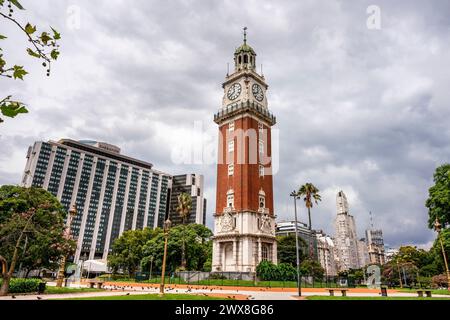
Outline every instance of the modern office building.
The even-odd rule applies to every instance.
[[[383,265],[386,261],[384,243],[382,230],[378,229],[379,230],[368,229],[366,232],[366,242],[368,250],[369,260],[370,264],[376,264]]]
[[[305,255],[315,258],[319,255],[317,254],[318,248],[317,238],[315,230],[310,230],[306,223],[298,222],[297,223],[297,230],[299,238],[303,239],[306,245],[303,249]],[[295,236],[295,221],[281,221],[276,223],[276,236],[288,236],[290,235]]]
[[[90,259],[106,259],[114,240],[127,230],[141,229],[145,227],[153,228],[162,226],[168,209],[167,193],[171,185],[171,176],[153,169],[151,163],[132,158],[121,154],[120,148],[106,143],[87,140],[81,141],[62,139],[57,142],[51,141],[46,142],[40,141],[36,142],[28,149],[26,166],[22,181],[22,185],[26,187],[34,186],[46,189],[58,198],[67,211],[74,204],[77,209],[77,214],[72,221],[71,232],[78,241],[78,245],[73,261],[77,263],[81,256]]]
[[[337,215],[335,219],[335,242],[339,263],[339,271],[345,271],[351,269],[356,269],[360,267],[360,261],[358,253],[359,252],[357,235],[355,221],[353,216],[349,214],[349,208],[347,199],[343,191],[339,191],[336,199],[337,209]]]
[[[192,206],[187,223],[196,223],[205,225],[206,213],[206,200],[204,197],[204,179],[203,175],[197,174],[186,174],[182,175],[176,175],[172,177],[172,184],[170,194],[169,217],[173,225],[177,225],[183,222],[176,209],[178,205],[178,197],[183,193],[190,195],[192,200]]]

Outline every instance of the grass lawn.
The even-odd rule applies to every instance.
[[[169,277],[165,277],[166,284],[181,284],[194,285],[217,286],[237,286],[260,287],[273,287],[296,288],[298,283],[295,281],[261,281],[255,282],[251,280],[242,280],[220,279],[212,279],[202,280],[198,281],[194,279],[188,282],[180,278],[176,277],[173,278]],[[302,281],[302,288],[309,288],[313,287],[320,288],[337,287],[336,283],[315,282],[314,285],[310,284],[306,284]],[[160,277],[156,277],[151,279],[138,282],[137,283],[141,283],[159,284],[161,281]],[[135,283],[137,282],[133,279],[119,279],[117,280],[105,280],[111,282],[126,282]]]
[[[231,299],[216,297],[209,297],[201,295],[183,294],[166,294],[161,297],[157,294],[142,294],[140,295],[124,295],[114,296],[92,297],[75,298],[67,299],[54,299],[57,300],[229,300]]]
[[[45,294],[66,294],[75,293],[90,292],[94,292],[105,291],[101,289],[89,288],[77,288],[63,287],[47,286],[45,290]]]
[[[450,299],[448,298],[436,298],[434,297],[430,298],[408,297],[356,297],[328,296],[307,296],[306,299],[309,300],[425,300],[445,300],[450,301]]]

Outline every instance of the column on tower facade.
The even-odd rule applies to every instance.
[[[237,252],[237,241],[235,238],[233,241],[233,263],[235,271],[239,270],[238,269],[238,265]]]
[[[258,260],[256,266],[261,262],[262,258],[262,251],[261,242],[261,238],[258,238],[258,242],[257,240],[258,246]]]
[[[273,246],[272,244],[272,255],[273,253],[272,262],[275,264],[277,264],[277,247],[275,243]]]

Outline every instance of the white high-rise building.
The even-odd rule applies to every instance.
[[[27,161],[22,181],[22,187],[40,187],[52,193],[61,203],[66,210],[75,205],[77,209],[77,213],[73,220],[71,227],[72,235],[78,240],[77,249],[73,257],[73,262],[78,262],[83,255],[88,259],[106,259],[111,250],[112,243],[125,231],[138,229],[162,227],[167,213],[167,192],[171,185],[171,176],[165,173],[153,169],[153,164],[121,154],[120,148],[107,143],[88,140],[77,141],[69,139],[62,139],[57,142],[53,141],[44,142],[39,141],[30,146],[27,155]]]
[[[359,268],[362,268],[366,266],[370,263],[368,248],[366,242],[367,241],[363,238],[359,240],[358,241],[358,254],[359,264]]]
[[[368,252],[370,263],[383,265],[386,261],[384,245],[382,230],[378,229],[379,230],[367,229],[366,232],[366,243],[368,248]]]
[[[329,276],[333,276],[337,275],[337,261],[335,258],[335,245],[333,239],[329,236],[322,232],[316,233],[317,241],[317,254],[318,260],[321,265],[325,271],[325,275]]]
[[[336,250],[339,262],[339,271],[343,271],[351,269],[356,269],[360,267],[360,262],[358,252],[358,242],[356,228],[354,218],[353,216],[349,214],[349,208],[347,199],[343,191],[339,191],[336,199],[337,207],[337,215],[335,219],[335,242]]]

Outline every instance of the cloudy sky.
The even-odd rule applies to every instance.
[[[0,97],[10,94],[28,104],[31,113],[0,124],[0,184],[18,184],[21,178],[27,147],[35,141],[65,138],[106,141],[120,146],[124,154],[152,162],[157,169],[172,173],[199,172],[205,175],[208,209],[207,224],[212,227],[212,214],[215,207],[215,157],[217,137],[213,114],[220,108],[223,94],[221,86],[235,48],[242,43],[242,26],[248,26],[248,42],[257,52],[257,64],[262,63],[264,74],[269,85],[269,108],[277,117],[279,169],[274,178],[275,208],[279,219],[292,218],[293,208],[289,193],[303,183],[312,181],[321,191],[323,201],[312,212],[313,227],[334,234],[332,221],[336,213],[335,196],[340,189],[347,194],[360,238],[369,223],[369,210],[373,213],[375,227],[382,227],[387,245],[413,244],[427,247],[434,238],[434,233],[426,228],[427,212],[424,204],[435,167],[449,160],[450,150],[450,54],[450,3],[446,1],[339,1],[335,0],[249,1],[101,1],[21,0],[27,11],[17,13],[18,19],[47,29],[50,24],[62,33],[61,54],[48,79],[40,63],[25,53],[27,42],[11,23],[1,21],[1,33],[10,37],[2,42],[5,57],[30,71],[23,82],[0,78]],[[368,5],[378,5],[381,21],[374,20]],[[300,207],[301,220],[307,221],[306,210]],[[199,148],[204,158],[198,159],[195,155]]]

